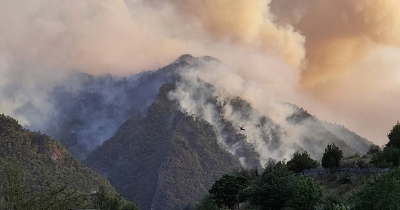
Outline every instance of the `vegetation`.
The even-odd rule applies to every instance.
[[[294,184],[292,195],[288,202],[288,206],[294,209],[299,210],[311,210],[315,209],[316,205],[322,200],[323,196],[323,190],[321,186],[316,185],[312,178],[301,175],[301,176],[297,178],[296,182]]]
[[[247,178],[243,176],[239,176],[235,175],[225,174],[218,180],[214,184],[209,191],[212,199],[214,199],[219,207],[225,206],[230,207],[236,205],[239,207],[239,204],[246,201],[245,190],[248,186],[248,182]]]
[[[387,209],[400,209],[400,169],[395,169],[397,170],[392,170],[388,175],[377,176],[351,198],[352,209],[357,210],[364,210]]]
[[[394,125],[394,126],[388,135],[389,141],[386,146],[388,147],[399,148],[400,148],[400,124],[398,121],[396,125]]]
[[[0,117],[0,206],[4,209],[64,209],[80,207],[94,207],[97,202],[91,198],[99,194],[93,192],[101,187],[103,192],[107,192],[107,199],[115,200],[118,195],[108,181],[76,160],[62,145],[49,137],[38,132],[32,132],[21,127],[15,119],[1,114]],[[136,205],[127,202],[119,196],[117,204],[123,207],[132,207]]]
[[[323,168],[335,168],[340,166],[341,161],[343,157],[343,152],[334,144],[330,145],[327,145],[327,148],[326,148],[324,153],[323,154],[321,163]]]
[[[102,174],[107,174],[110,181],[123,196],[131,200],[136,200],[142,209],[180,209],[192,207],[203,198],[216,180],[230,171],[241,166],[239,160],[218,145],[216,133],[211,125],[205,121],[182,113],[177,104],[168,99],[168,93],[175,85],[166,83],[161,89],[156,99],[148,109],[146,117],[138,119],[132,119],[123,124],[112,138],[91,153],[86,161],[87,164]],[[231,126],[232,130],[236,129]]]
[[[208,195],[203,199],[195,206],[194,210],[217,210],[226,209],[228,208],[219,207],[215,200],[209,195]]]
[[[287,162],[287,163],[289,170],[290,170],[296,173],[303,172],[304,169],[316,168],[318,166],[318,162],[312,159],[310,156],[307,152],[308,151],[305,151],[301,153],[299,152],[295,152],[292,159]]]
[[[381,148],[377,145],[372,144],[369,149],[367,153],[368,154],[373,154],[377,153],[381,151]]]
[[[201,209],[207,204],[210,209],[230,208],[234,205],[244,209],[276,210],[280,209],[291,210],[351,210],[400,209],[400,170],[398,167],[399,149],[387,145],[382,151],[378,146],[371,145],[369,154],[361,157],[358,153],[346,158],[348,162],[344,162],[343,166],[359,167],[359,165],[367,166],[365,161],[372,156],[371,162],[375,164],[380,164],[385,163],[393,168],[389,173],[375,174],[355,177],[349,174],[334,174],[320,175],[313,177],[308,177],[299,173],[295,174],[293,172],[300,171],[300,168],[308,163],[314,163],[306,151],[302,153],[296,152],[293,158],[287,164],[282,161],[276,163],[270,162],[266,167],[260,176],[252,176],[253,178],[247,180],[245,185],[238,186],[239,182],[234,179],[235,173],[225,175],[216,182],[210,192],[210,196],[206,197],[196,208]],[[333,144],[327,146],[322,160],[324,165],[328,164],[328,167],[338,167],[337,163],[341,163],[342,155],[341,150]],[[237,195],[231,202],[218,202],[217,197],[231,195]],[[397,128],[397,124],[388,136],[393,138]],[[224,186],[217,191],[213,188],[221,185],[222,182]],[[241,189],[238,191],[233,191],[231,187],[233,187]],[[353,159],[353,164],[349,163]],[[236,193],[229,194],[231,191]]]
[[[49,210],[58,209],[60,210],[74,208],[85,208],[110,209],[120,209],[139,210],[138,206],[134,203],[127,202],[118,194],[109,190],[102,185],[97,192],[85,193],[75,189],[73,189],[67,185],[58,185],[54,183],[49,183],[45,191],[33,191],[29,189],[29,186],[21,172],[15,167],[10,165],[6,165],[0,175],[0,209],[9,210]]]
[[[243,209],[268,209],[277,210],[286,208],[293,209],[313,209],[322,198],[322,188],[315,183],[312,178],[303,176],[297,176],[290,171],[285,162],[270,162],[261,175],[257,176],[239,176],[234,173],[224,175],[218,180],[213,185],[209,192],[210,196],[207,197],[195,208],[200,209],[206,205],[215,209],[220,208],[228,208],[244,206]],[[252,170],[247,170],[248,174],[252,174]],[[216,204],[213,206],[213,201]]]
[[[374,154],[371,160],[371,163],[377,167],[383,168],[392,167],[398,167],[400,163],[400,148],[389,147],[387,146],[381,151]]]
[[[371,163],[378,167],[384,168],[385,167],[398,167],[400,164],[400,125],[398,121],[397,123],[392,129],[388,135],[389,141],[383,149],[374,148],[373,159],[372,157]],[[372,145],[370,151],[372,148],[373,150]]]
[[[248,190],[248,199],[251,204],[262,209],[270,208],[268,209],[281,209],[284,207],[291,196],[293,184],[295,179],[293,173],[288,170],[286,163],[282,162],[274,163],[271,161],[255,184]]]

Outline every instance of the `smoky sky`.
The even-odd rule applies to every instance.
[[[123,0],[87,0],[53,1],[49,0],[15,1],[0,0],[0,111],[12,115],[18,107],[29,102],[41,107],[43,111],[50,110],[45,101],[48,88],[70,72],[77,71],[98,75],[108,73],[119,75],[128,75],[159,68],[170,63],[182,54],[188,53],[197,56],[207,55],[216,57],[234,70],[233,76],[227,77],[216,69],[206,76],[210,81],[221,87],[250,101],[255,108],[262,108],[271,101],[287,101],[297,104],[322,119],[342,124],[379,145],[387,142],[386,135],[400,117],[400,75],[399,70],[400,16],[397,10],[400,4],[397,0],[295,0],[167,0],[161,1]],[[25,123],[23,116],[19,116],[20,121]]]

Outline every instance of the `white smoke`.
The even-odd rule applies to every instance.
[[[232,144],[229,143],[223,131],[226,125],[225,121],[230,123],[236,128],[236,132],[245,135],[247,143],[251,145],[260,156],[260,163],[263,167],[272,159],[277,160],[290,159],[296,148],[298,136],[293,136],[292,141],[289,139],[282,141],[282,140],[290,137],[283,133],[281,134],[285,136],[275,136],[275,133],[284,132],[282,128],[273,122],[279,122],[283,125],[290,125],[286,122],[286,118],[292,115],[295,110],[289,106],[283,104],[273,100],[270,94],[263,94],[262,89],[255,84],[247,81],[231,68],[217,61],[209,61],[202,64],[201,67],[180,69],[182,80],[176,84],[176,89],[169,94],[170,100],[177,100],[182,110],[188,114],[205,120],[215,127],[220,145],[232,154],[237,155],[237,151],[240,147],[239,142]],[[235,111],[235,107],[232,106],[232,102],[238,93],[250,100],[258,101],[258,97],[271,97],[269,100],[263,99],[269,103],[264,105],[260,112],[251,107],[243,107]],[[266,123],[261,123],[263,115],[269,117],[272,121],[266,120]],[[207,82],[215,85],[215,89],[206,86]],[[245,126],[245,131],[240,131],[239,126]],[[291,131],[291,135],[296,135],[303,132],[295,133]],[[244,161],[241,162],[245,166]]]

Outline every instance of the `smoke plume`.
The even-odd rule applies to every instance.
[[[0,0],[0,111],[16,117],[25,124],[35,124],[25,116],[16,116],[16,109],[30,105],[38,108],[37,117],[45,117],[48,112],[54,111],[47,101],[47,92],[69,72],[78,71],[98,75],[106,73],[128,75],[165,66],[180,55],[187,53],[197,56],[208,55],[216,57],[233,69],[236,76],[227,77],[217,69],[206,76],[211,83],[243,98],[250,101],[254,108],[263,109],[273,105],[272,101],[288,101],[303,107],[320,118],[341,123],[379,145],[387,141],[386,134],[399,118],[400,82],[399,66],[400,20],[397,10],[400,4],[397,0],[361,0],[300,0],[296,1],[284,0],[185,0],[146,1],[142,0],[76,0],[57,2],[48,0],[12,1]],[[277,117],[283,114],[274,108]]]

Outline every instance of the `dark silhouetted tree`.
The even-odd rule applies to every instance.
[[[372,146],[371,144],[367,153],[368,154],[373,154],[377,153],[381,151],[381,149],[378,145],[372,144]]]
[[[322,166],[325,168],[331,168],[339,167],[342,159],[343,157],[343,151],[338,148],[335,144],[331,144],[333,145],[327,145],[327,148],[326,148],[322,158]]]
[[[229,208],[235,205],[238,205],[246,200],[245,193],[245,189],[247,188],[248,180],[243,176],[238,176],[234,175],[226,174],[216,181],[209,191],[211,198],[215,200],[215,201],[220,208],[224,206]]]
[[[217,204],[210,196],[211,195],[208,195],[203,199],[195,206],[194,210],[219,210],[222,208],[219,208]]]
[[[388,147],[400,148],[400,124],[398,121],[397,124],[393,127],[391,131],[388,135],[389,141],[386,145]]]
[[[302,172],[305,169],[316,168],[317,166],[317,161],[313,160],[307,152],[307,151],[302,152],[304,153],[296,152],[294,153],[293,158],[289,161],[287,163],[288,169],[296,173]]]
[[[373,154],[373,156],[370,163],[371,163],[375,166],[381,168],[391,167],[395,166],[396,167],[400,165],[400,148],[389,147],[385,147],[383,150],[377,153]]]
[[[288,170],[286,163],[282,162],[274,163],[270,162],[261,175],[256,183],[249,189],[248,194],[248,199],[252,205],[262,209],[279,210],[285,207],[288,201],[292,195],[295,178],[294,174]]]

